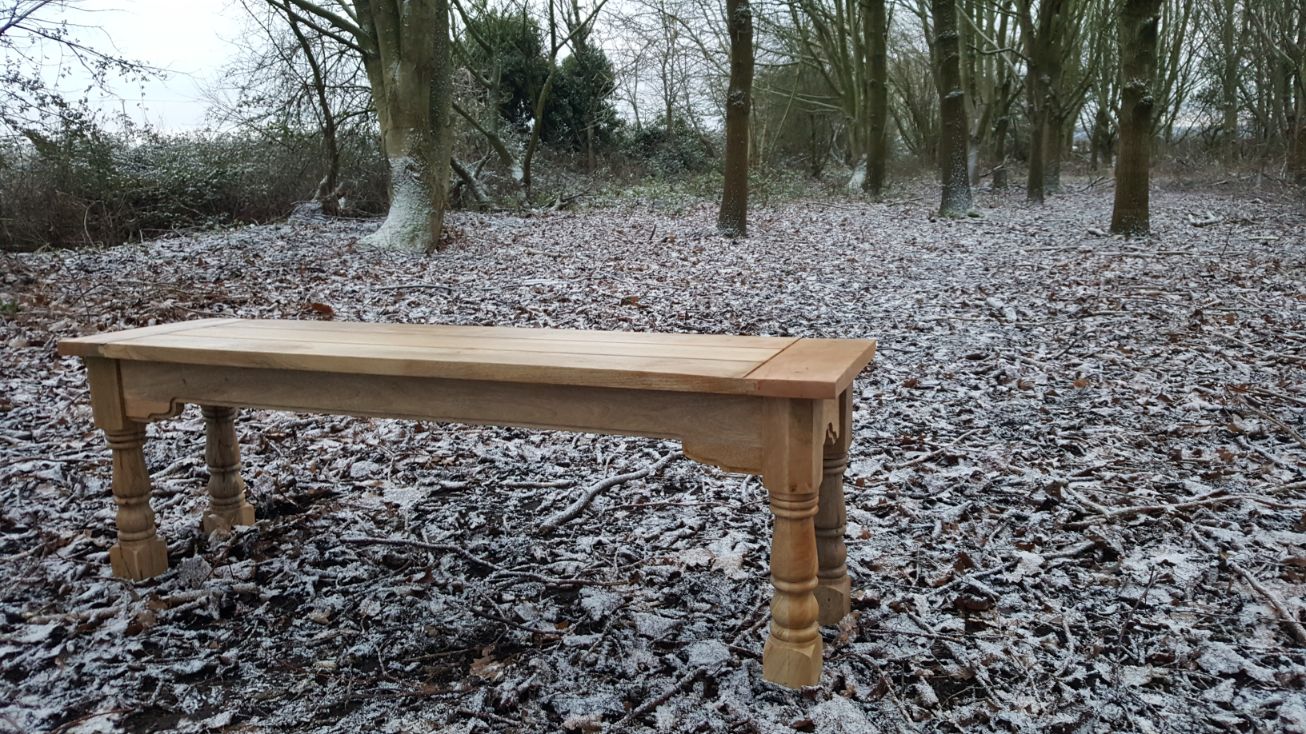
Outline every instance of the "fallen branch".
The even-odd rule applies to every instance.
[[[674,459],[680,458],[683,454],[678,451],[672,451],[654,463],[634,471],[604,479],[588,487],[579,498],[563,510],[544,520],[539,529],[540,534],[551,533],[564,524],[576,518],[592,503],[594,499],[606,490],[624,483],[647,477],[661,470]]]
[[[1148,514],[1157,512],[1168,513],[1191,508],[1237,501],[1246,501],[1253,502],[1276,509],[1299,510],[1306,510],[1306,507],[1276,502],[1256,495],[1240,494],[1232,494],[1218,497],[1208,497],[1196,500],[1167,504],[1142,505],[1106,510],[1107,511],[1095,510],[1096,515],[1086,520],[1067,523],[1067,528],[1084,528],[1110,519],[1127,519],[1142,514]]]

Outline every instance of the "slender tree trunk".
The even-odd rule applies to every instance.
[[[1298,185],[1306,186],[1306,90],[1299,89],[1297,94],[1294,138],[1292,144],[1293,155],[1290,173],[1294,182]]]
[[[1150,152],[1155,106],[1152,89],[1155,75],[1157,38],[1161,0],[1126,0],[1120,12],[1119,35],[1122,99],[1119,124],[1120,147],[1116,170],[1116,186],[1111,232],[1130,236],[1147,234],[1150,227],[1149,214]]]
[[[1238,112],[1239,108],[1238,91],[1238,51],[1236,47],[1236,22],[1237,0],[1223,0],[1222,7],[1221,45],[1223,67],[1221,77],[1222,130],[1224,138],[1224,159],[1226,165],[1231,165],[1236,161],[1238,149]]]
[[[1010,125],[1010,116],[1009,111],[998,119],[995,129],[993,143],[993,155],[992,186],[994,190],[1007,190],[1009,178],[1008,174],[1006,149],[1007,137]]]
[[[1030,118],[1030,139],[1028,157],[1027,202],[1041,204],[1045,202],[1045,162],[1047,123],[1047,116],[1043,100],[1036,98],[1042,94],[1041,90],[1031,90],[1030,94],[1035,96],[1035,100],[1031,103]],[[1035,76],[1032,69],[1031,77]],[[1031,78],[1029,83],[1035,81]]]
[[[340,159],[336,131],[336,120],[327,96],[326,80],[321,66],[308,39],[301,29],[295,13],[287,1],[282,6],[293,34],[310,68],[314,93],[321,117],[321,129],[325,172],[317,187],[315,198],[324,214],[333,216],[339,213],[338,183]]]
[[[939,141],[939,160],[942,182],[940,217],[964,217],[971,211],[973,204],[969,178],[968,144],[969,140],[965,96],[962,86],[960,62],[960,39],[957,26],[956,0],[932,0],[933,19],[935,40],[934,48],[938,66],[937,79],[942,123]]]
[[[886,177],[888,101],[887,86],[887,17],[885,0],[867,0],[863,9],[868,59],[868,138],[866,175],[863,184],[865,193],[878,200],[882,196]]]
[[[742,237],[746,235],[749,185],[749,123],[754,65],[752,14],[749,0],[726,0],[727,26],[730,42],[730,74],[726,100],[724,181],[723,192],[718,219],[718,228],[725,234]]]
[[[1294,137],[1292,144],[1293,153],[1291,169],[1292,178],[1297,185],[1306,186],[1306,2],[1298,5],[1297,38],[1294,50],[1297,56],[1292,88],[1295,94]]]

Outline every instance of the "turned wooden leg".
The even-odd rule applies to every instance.
[[[814,521],[819,568],[816,596],[820,609],[819,621],[823,625],[837,625],[851,610],[851,586],[846,564],[847,555],[845,542],[846,518],[844,495],[844,476],[848,461],[850,426],[847,391],[840,397],[840,422],[828,433],[824,446],[823,475],[820,489],[819,510]]]
[[[818,624],[819,607],[814,591],[817,587],[817,550],[813,519],[817,513],[823,439],[820,404],[814,401],[775,399],[768,402],[766,413],[767,452],[763,469],[763,481],[767,488],[774,521],[771,561],[771,574],[774,591],[771,607],[772,623],[763,654],[763,675],[766,680],[792,688],[816,684],[820,679],[823,649]]]
[[[164,572],[168,567],[166,546],[156,533],[155,516],[149,504],[151,485],[142,450],[145,437],[145,424],[123,420],[121,427],[104,430],[113,455],[112,491],[117,505],[117,543],[111,547],[109,552],[112,569],[116,576],[136,580],[150,578]]]
[[[206,534],[218,529],[229,530],[235,525],[252,525],[255,519],[255,509],[245,498],[246,485],[240,474],[240,463],[239,448],[234,427],[235,408],[203,406],[202,411],[206,426],[206,444],[205,457],[210,475],[207,487],[210,498],[210,505],[202,520],[202,529]]]

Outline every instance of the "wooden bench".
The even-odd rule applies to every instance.
[[[688,458],[732,471],[761,475],[775,520],[771,555],[772,623],[762,662],[765,679],[790,687],[815,684],[821,675],[822,643],[817,624],[835,624],[849,612],[850,586],[845,563],[843,481],[851,428],[850,383],[874,356],[874,341],[302,321],[208,319],[121,331],[61,341],[59,353],[85,359],[95,422],[106,433],[113,459],[112,491],[117,504],[117,542],[109,551],[114,574],[140,580],[165,572],[168,562],[149,503],[151,485],[142,450],[147,421],[175,417],[186,403],[200,404],[206,424],[209,506],[201,521],[204,531],[253,523],[256,510],[246,499],[233,420],[237,407],[567,430],[679,439]]]

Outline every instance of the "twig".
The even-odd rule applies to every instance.
[[[1306,357],[1295,355],[1278,353],[1267,349],[1262,348],[1238,338],[1219,331],[1210,331],[1209,333],[1235,343],[1243,346],[1255,352],[1259,352],[1261,356],[1274,360],[1280,360],[1306,364]]]
[[[449,286],[439,284],[419,283],[410,283],[388,286],[376,286],[375,290],[391,290],[414,289],[436,289],[445,291],[447,293],[453,293],[453,288]]]
[[[1207,497],[1195,500],[1168,504],[1141,505],[1114,509],[1110,509],[1088,502],[1078,495],[1072,495],[1085,504],[1094,507],[1095,516],[1082,521],[1067,523],[1067,528],[1081,528],[1112,519],[1125,519],[1139,515],[1157,512],[1167,513],[1185,509],[1237,501],[1249,501],[1277,509],[1300,510],[1306,507],[1276,502],[1259,496],[1246,494],[1232,494],[1218,497]]]
[[[700,677],[721,664],[717,663],[698,666],[684,674],[671,686],[657,697],[645,702],[631,711],[616,724],[615,729],[621,732],[622,726],[648,713],[691,685]],[[769,603],[769,598],[763,598],[745,620],[726,648],[753,657],[760,657],[756,651],[741,647],[739,643],[769,619],[769,615],[759,614]]]
[[[485,711],[480,711],[468,708],[460,708],[455,711],[462,716],[473,717],[491,723],[496,724],[500,726],[518,728],[525,726],[523,721],[506,717]]]
[[[888,470],[888,472],[896,471],[914,466],[928,461],[936,457],[956,449],[959,443],[978,431],[980,429],[973,429],[963,433],[951,442],[927,453],[902,463]]]
[[[1229,561],[1228,566],[1240,575],[1247,584],[1265,599],[1275,612],[1288,627],[1299,644],[1306,646],[1306,631],[1287,607],[1283,600],[1266,587],[1249,571],[1236,563]]]
[[[579,516],[592,502],[598,495],[615,486],[649,476],[661,470],[673,460],[682,456],[680,451],[672,451],[654,463],[634,471],[604,479],[588,487],[580,497],[565,509],[546,519],[539,528],[539,532],[543,534],[550,533]]]
[[[1283,431],[1306,450],[1306,440],[1290,426],[1271,414],[1258,407],[1245,398],[1238,396],[1237,399],[1240,404],[1246,407],[1258,416],[1267,421],[1275,425]]]
[[[496,574],[518,577],[539,582],[547,585],[566,586],[613,586],[624,585],[625,582],[611,582],[574,578],[553,578],[529,572],[512,570],[499,566],[456,545],[445,543],[432,543],[414,540],[393,538],[347,537],[338,541],[350,545],[376,545],[418,548],[431,551],[453,553],[474,564],[489,568]]]
[[[683,675],[672,686],[656,697],[645,702],[631,711],[614,725],[614,729],[618,731],[624,730],[624,726],[652,711],[680,692],[687,689],[701,676],[708,672],[709,666],[698,666]]]
[[[557,630],[544,629],[533,627],[519,623],[496,614],[478,608],[472,604],[468,604],[461,607],[472,613],[485,619],[507,625],[525,632],[547,636],[556,637],[565,637],[568,633]]]
[[[546,481],[507,481],[502,483],[501,486],[512,489],[559,489],[571,487],[576,483],[573,480],[565,479],[560,480]]]
[[[1239,436],[1237,441],[1243,448],[1258,454],[1277,466],[1281,468],[1301,474],[1302,470],[1288,462],[1284,459],[1271,453],[1265,449],[1249,441],[1243,436]]]
[[[1280,619],[1288,628],[1299,644],[1306,646],[1306,630],[1280,597],[1261,583],[1250,571],[1233,561],[1216,546],[1194,533],[1193,537],[1203,548],[1221,558],[1225,564],[1242,578],[1244,582],[1265,600]]]

